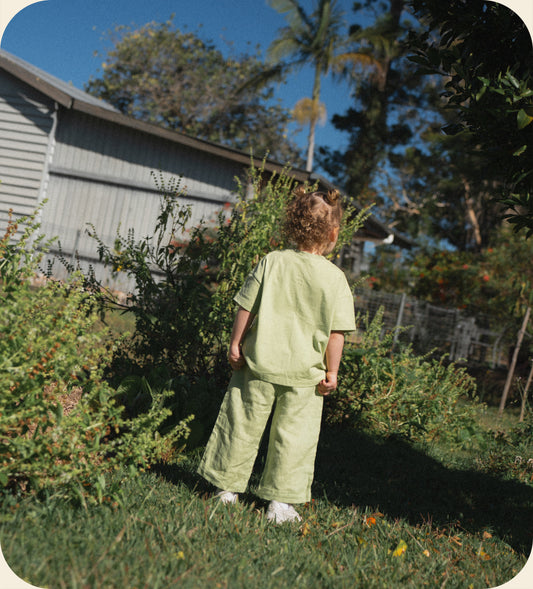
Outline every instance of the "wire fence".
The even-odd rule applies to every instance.
[[[463,361],[486,364],[493,368],[507,365],[508,353],[507,349],[508,343],[505,339],[507,328],[497,330],[491,329],[490,318],[485,316],[472,317],[457,309],[452,309],[433,305],[405,294],[394,294],[362,289],[355,289],[355,312],[372,320],[380,308],[383,308],[383,329],[388,332],[394,330],[394,340],[411,344],[417,353],[423,354],[435,351],[441,354],[449,354],[450,360],[456,362]],[[359,319],[358,330],[364,330],[365,322]]]

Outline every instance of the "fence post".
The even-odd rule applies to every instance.
[[[519,418],[519,422],[523,422],[525,410],[529,388],[531,384],[533,376],[533,358],[530,358],[531,367],[527,381],[524,389],[523,394],[521,405],[521,409]]]
[[[499,415],[501,416],[503,412],[510,387],[514,373],[514,371],[518,357],[518,355],[524,334],[525,334],[531,311],[531,307],[528,307],[526,313],[522,326],[518,334],[517,341],[514,352],[510,368],[507,377],[499,408]]]
[[[71,255],[71,259],[70,260],[71,264],[73,264],[76,257],[77,251],[78,250],[81,233],[82,232],[79,228],[76,232],[75,240]]]
[[[405,304],[406,300],[406,293],[404,292],[401,297],[400,306],[398,313],[394,334],[392,347],[395,348],[398,338],[399,328],[402,324]]]

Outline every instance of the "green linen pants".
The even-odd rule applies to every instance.
[[[267,422],[274,406],[266,461],[259,485],[255,491],[256,495],[266,500],[275,500],[287,503],[303,503],[311,500],[311,488],[323,406],[323,397],[318,394],[316,387],[291,387],[273,384],[257,379],[246,366],[233,373],[216,422],[197,472],[218,488],[240,494],[246,490]]]

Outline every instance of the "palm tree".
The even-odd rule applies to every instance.
[[[381,64],[369,54],[349,51],[349,37],[341,34],[344,23],[343,14],[339,9],[336,0],[317,0],[316,7],[312,13],[308,14],[297,0],[268,0],[269,5],[286,18],[287,26],[280,29],[279,36],[271,44],[268,50],[268,57],[274,65],[265,77],[271,76],[309,64],[314,68],[314,78],[311,99],[311,104],[307,106],[309,129],[306,170],[312,172],[316,124],[324,111],[320,103],[321,77],[332,73],[338,76],[345,74],[349,65],[373,66],[379,69]]]

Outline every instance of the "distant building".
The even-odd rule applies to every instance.
[[[213,218],[225,203],[235,201],[236,177],[245,182],[251,162],[250,155],[221,145],[197,139],[125,116],[111,106],[0,49],[0,233],[5,230],[9,208],[18,216],[32,213],[40,202],[47,198],[41,217],[41,231],[48,236],[59,236],[62,250],[67,258],[77,252],[81,261],[93,264],[98,275],[114,287],[120,288],[98,263],[95,241],[86,234],[87,223],[92,223],[105,243],[113,244],[119,224],[124,232],[133,227],[137,236],[150,234],[159,210],[158,194],[152,175],[161,173],[165,179],[181,177],[186,190],[184,202],[193,204],[193,221],[197,222],[202,218]],[[363,241],[393,241],[401,247],[410,247],[409,241],[371,218],[355,236],[353,249],[356,253]],[[326,180],[302,170],[293,168],[290,173],[298,182],[318,181],[324,189],[332,186]],[[265,173],[281,172],[283,164],[269,160],[265,163]]]

